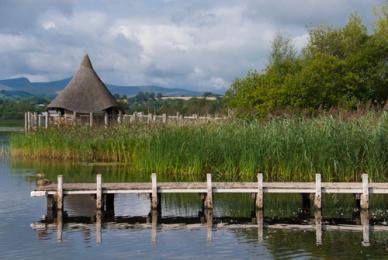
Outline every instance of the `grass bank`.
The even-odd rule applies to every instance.
[[[90,161],[120,162],[126,164],[134,171],[150,173],[155,172],[172,176],[184,176],[186,180],[202,178],[208,171],[214,174],[217,180],[254,180],[257,172],[263,172],[266,180],[313,180],[316,172],[322,173],[325,181],[342,181],[359,180],[360,172],[367,172],[373,180],[388,180],[388,114],[367,113],[362,115],[345,118],[326,115],[311,119],[301,118],[286,118],[252,122],[238,121],[197,125],[178,126],[174,125],[145,125],[123,126],[96,129],[82,128],[54,128],[24,135],[16,134],[11,137],[11,156],[67,161]]]

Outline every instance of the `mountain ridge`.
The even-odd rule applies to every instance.
[[[30,95],[33,96],[43,96],[53,98],[67,85],[72,78],[66,78],[64,79],[46,82],[31,82],[28,78],[24,77],[17,77],[19,78],[4,79],[0,80],[0,84],[2,87],[1,95],[6,97],[8,93],[14,97],[16,93],[22,93],[21,97],[22,96]],[[122,85],[106,84],[106,85],[112,94],[116,94],[130,96],[134,96],[140,92],[149,92],[160,93],[165,96],[202,96],[204,92],[194,91],[181,88],[173,88],[165,87],[154,85],[139,85],[141,86],[133,85]]]

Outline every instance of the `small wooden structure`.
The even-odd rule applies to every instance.
[[[53,120],[58,120],[63,119],[62,124],[77,124],[77,118],[84,116],[89,116],[90,125],[93,125],[94,114],[102,114],[106,125],[110,115],[118,115],[121,111],[118,104],[108,89],[96,73],[91,63],[89,56],[86,54],[83,58],[80,67],[66,87],[61,91],[55,99],[50,102],[46,108],[47,111],[55,111],[60,115]]]

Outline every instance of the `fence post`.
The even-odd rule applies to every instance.
[[[49,112],[46,112],[45,119],[45,127],[47,130],[49,123]]]
[[[369,207],[369,192],[368,179],[368,175],[366,174],[362,174],[362,192],[361,196],[360,205],[361,209],[368,209]]]
[[[167,116],[165,112],[162,116],[162,122],[165,123],[167,122]]]
[[[314,203],[315,209],[321,209],[321,190],[322,192],[321,183],[321,176],[320,174],[316,174],[316,179],[315,192]]]
[[[28,116],[26,111],[24,114],[24,118],[25,122],[23,123],[25,123],[24,128],[25,132],[28,132]]]
[[[117,120],[118,124],[120,124],[122,123],[122,112],[123,111],[119,110],[118,121]]]
[[[76,111],[73,111],[73,119],[72,117],[73,121],[73,126],[76,126],[77,124],[76,119],[76,115],[77,115]],[[65,117],[66,119],[66,115],[65,113]]]
[[[92,127],[93,127],[93,114],[91,111],[89,114],[89,126]]]
[[[106,110],[104,113],[104,126],[107,127],[108,125],[108,114]]]
[[[264,202],[263,194],[263,174],[261,173],[260,172],[257,176],[258,184],[258,191],[256,195],[256,209],[261,210],[263,209],[263,200]]]

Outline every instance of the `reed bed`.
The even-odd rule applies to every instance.
[[[313,118],[279,118],[266,121],[249,121],[236,120],[229,122],[224,122],[194,125],[145,125],[139,124],[127,126],[122,125],[106,128],[54,128],[42,130],[24,135],[18,134],[13,135],[10,142],[11,156],[18,157],[79,162],[118,162],[129,166],[132,172],[150,173],[154,172],[168,176],[172,179],[189,181],[203,179],[207,172],[213,173],[216,180],[239,181],[254,181],[257,172],[263,172],[266,180],[281,181],[312,181],[316,173],[322,173],[324,181],[359,181],[361,172],[367,172],[373,181],[383,181],[388,179],[388,114],[384,112],[379,114],[371,113],[345,118],[338,116],[325,115]]]

